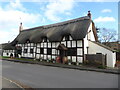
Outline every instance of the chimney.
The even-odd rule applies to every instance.
[[[91,20],[91,15],[90,11],[89,10],[87,16],[89,16]]]
[[[22,22],[21,21],[19,28],[19,34],[23,29]]]

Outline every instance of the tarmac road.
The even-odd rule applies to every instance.
[[[85,71],[70,69],[46,66],[30,64],[26,64],[7,61],[2,61],[2,75],[5,77],[9,78],[9,79],[17,81],[25,85],[29,86],[33,88],[118,88],[118,75],[116,74],[101,73],[99,72]]]

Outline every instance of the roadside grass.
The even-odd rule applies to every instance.
[[[52,64],[54,63],[50,60],[42,60],[42,61],[35,59],[37,60],[26,58],[12,58],[5,56],[0,56],[0,58],[4,59],[2,60],[6,59],[11,60],[15,60],[28,61],[38,63],[44,63],[42,64],[47,63],[45,64],[49,63],[50,64],[51,63]],[[101,69],[106,69],[107,67],[106,66],[98,65],[97,66],[93,65],[85,64],[84,63],[77,66],[91,67],[93,67],[96,68],[94,67]],[[59,65],[63,65],[63,64],[55,62],[55,64]],[[72,66],[76,66],[76,63],[71,63]],[[66,65],[68,65],[67,63]]]
[[[0,56],[0,58],[4,59],[15,60],[19,60],[28,61],[37,62],[37,61],[33,59],[21,58],[12,58],[5,56]]]

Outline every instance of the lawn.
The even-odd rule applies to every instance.
[[[0,58],[4,59],[15,60],[20,60],[27,61],[31,61],[36,62],[36,60],[24,58],[12,58],[5,56],[0,56]]]

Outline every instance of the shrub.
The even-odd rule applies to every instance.
[[[102,69],[106,69],[106,66],[100,65],[96,68]]]

